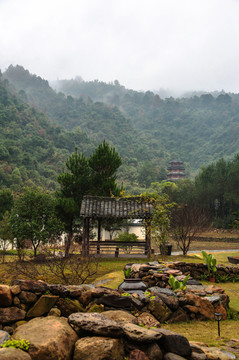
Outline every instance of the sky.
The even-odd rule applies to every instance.
[[[117,79],[125,87],[137,90],[150,90],[169,89],[176,92],[187,91],[216,91],[239,92],[239,0],[43,0],[0,0],[0,68],[3,72],[10,64],[21,65],[32,73],[50,81],[58,79],[70,79],[80,75],[85,81],[96,80],[110,82]]]

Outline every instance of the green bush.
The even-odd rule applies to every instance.
[[[134,242],[138,240],[138,236],[137,235],[133,233],[131,234],[127,232],[123,232],[125,233],[118,234],[117,238],[115,240],[123,242]]]

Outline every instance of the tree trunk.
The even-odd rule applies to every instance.
[[[71,233],[70,231],[67,236],[67,240],[65,242],[65,257],[68,257],[69,255],[69,253],[72,241],[73,235],[72,231]]]

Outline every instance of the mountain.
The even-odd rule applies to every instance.
[[[187,170],[194,174],[202,167],[223,157],[227,159],[231,159],[239,149],[239,129],[238,125],[239,117],[239,94],[227,94],[223,92],[205,93],[192,93],[191,98],[188,93],[184,98],[171,98],[162,99],[156,94],[150,91],[144,92],[140,92],[126,89],[118,81],[108,84],[97,81],[86,82],[79,78],[68,80],[63,80],[53,83],[57,90],[71,96],[87,98],[89,96],[95,101],[103,101],[112,106],[117,106],[125,116],[129,118],[134,126],[154,141],[158,142],[164,146],[164,152],[181,159],[186,163]]]
[[[106,104],[101,101],[93,101],[89,96],[81,97],[66,95],[61,92],[57,92],[51,88],[48,82],[35,75],[31,74],[21,66],[10,66],[3,74],[4,79],[7,79],[12,90],[25,101],[43,112],[55,126],[61,126],[67,131],[74,131],[78,126],[88,137],[95,145],[105,140],[111,145],[116,147],[123,160],[123,164],[120,169],[118,174],[119,180],[124,182],[125,186],[129,189],[133,186],[134,192],[138,186],[148,186],[151,181],[158,181],[166,178],[166,166],[170,156],[160,141],[139,129],[132,123],[131,119],[127,116],[114,104]]]
[[[15,191],[20,191],[25,186],[31,186],[36,185],[46,189],[52,190],[56,189],[56,181],[58,173],[63,170],[66,159],[74,150],[76,144],[80,151],[84,151],[88,153],[92,152],[94,148],[94,143],[90,141],[86,134],[78,128],[74,131],[68,132],[58,126],[52,124],[49,120],[46,115],[24,102],[16,95],[12,94],[9,87],[8,81],[3,79],[0,75],[0,188],[10,188]]]

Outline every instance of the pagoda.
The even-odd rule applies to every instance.
[[[185,177],[185,169],[184,164],[182,161],[178,160],[173,160],[169,162],[169,165],[167,169],[168,171],[167,176],[167,180],[169,181],[173,181],[186,178]]]

